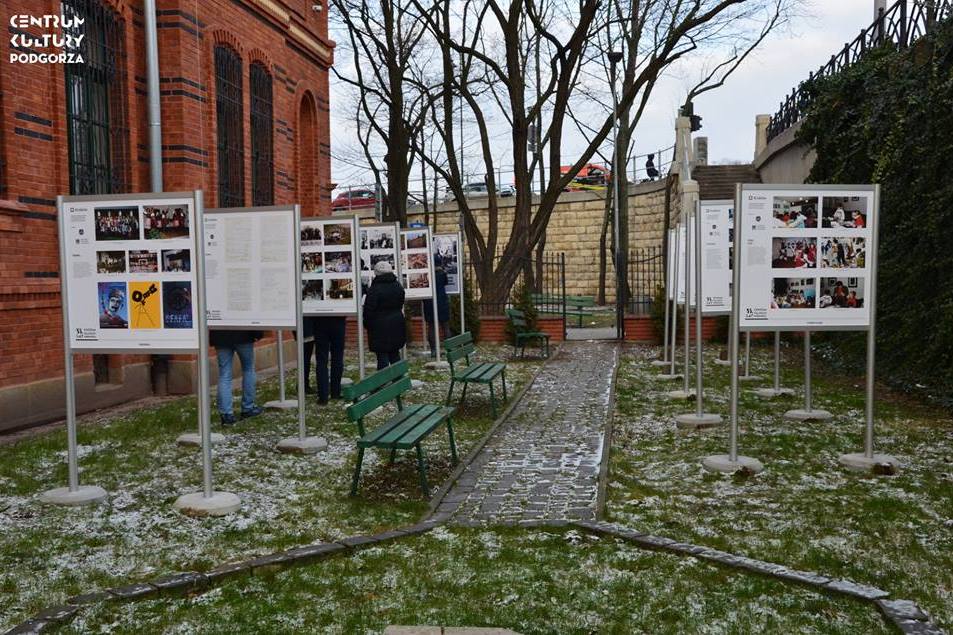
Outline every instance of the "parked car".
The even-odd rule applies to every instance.
[[[580,170],[576,176],[565,189],[565,191],[601,190],[606,188],[611,173],[606,166],[599,164],[586,164]],[[561,166],[560,170],[561,174],[567,174],[572,166]]]
[[[488,188],[485,182],[472,182],[463,186],[464,194],[466,198],[488,196],[489,192]],[[515,188],[511,183],[497,187],[497,194],[502,197],[515,196]],[[455,201],[455,195],[449,187],[445,189],[444,202]]]
[[[512,184],[505,184],[498,187],[498,192],[501,197],[508,197],[515,196],[515,186]]]
[[[332,210],[350,209],[375,206],[377,202],[377,197],[373,189],[354,189],[345,191],[338,195],[332,202]]]

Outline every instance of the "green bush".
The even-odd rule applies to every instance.
[[[537,327],[538,313],[532,299],[532,288],[521,282],[512,288],[510,298],[510,303],[513,308],[520,310],[524,313],[527,324],[527,330],[536,331]],[[511,323],[507,320],[506,329],[507,338],[511,343],[515,343],[515,332]]]
[[[465,317],[465,329],[471,333],[474,340],[478,340],[481,327],[479,308],[474,298],[472,281],[470,276],[466,276],[464,282],[463,293],[464,297]],[[450,298],[451,317],[450,320],[450,330],[455,335],[460,334],[460,295],[455,295]]]
[[[815,148],[818,157],[809,178],[814,183],[880,183],[882,187],[877,308],[879,378],[909,388],[924,386],[950,394],[953,389],[953,188],[950,163],[953,156],[953,22],[945,21],[911,47],[902,50],[890,45],[869,51],[862,61],[833,77],[814,80],[805,86],[815,99],[797,137]],[[840,334],[826,338],[831,358],[860,370],[864,353],[863,334]]]

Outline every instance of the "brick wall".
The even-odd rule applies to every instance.
[[[233,47],[242,59],[246,205],[251,203],[250,93],[249,65],[256,60],[265,64],[273,78],[274,203],[301,202],[303,215],[323,215],[330,209],[330,164],[328,70],[333,60],[333,43],[327,37],[327,11],[313,12],[311,0],[157,0],[164,184],[165,191],[204,189],[207,207],[217,205],[214,48],[219,43]],[[45,419],[64,409],[35,408],[36,393],[62,405],[63,350],[55,199],[58,194],[70,194],[64,65],[9,63],[10,36],[0,37],[0,160],[4,161],[0,193],[0,430]],[[144,21],[141,0],[102,0],[123,22],[125,57],[121,60],[128,136],[127,143],[128,191],[149,191]],[[75,356],[80,411],[149,393],[148,373],[141,372],[148,359],[141,356],[110,356],[110,382],[125,389],[112,391],[92,383],[92,356]],[[0,22],[9,28],[11,15],[59,14],[60,3],[53,0],[3,0],[0,4]],[[302,120],[311,146],[303,149]],[[38,26],[24,30],[36,36],[44,32]]]
[[[654,323],[649,316],[625,316],[626,341],[660,344],[662,337],[656,332]],[[711,341],[717,337],[718,324],[717,317],[704,317],[702,321],[702,340]],[[692,316],[689,321],[690,339],[695,340],[695,320]],[[677,341],[682,341],[683,327],[679,330]]]

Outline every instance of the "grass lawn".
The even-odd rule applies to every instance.
[[[618,540],[594,537],[571,530],[545,531],[454,529],[440,527],[428,534],[360,552],[352,557],[338,557],[268,577],[244,577],[202,594],[124,604],[106,604],[79,616],[66,632],[335,633],[380,633],[387,624],[508,627],[524,634],[645,633],[755,633],[762,632],[889,633],[873,606],[848,599],[828,597],[797,586],[725,570],[697,560],[642,550]]]
[[[428,506],[420,492],[412,453],[405,453],[392,467],[384,457],[373,451],[366,454],[359,498],[347,496],[356,452],[356,426],[348,422],[342,401],[321,407],[309,396],[308,423],[310,433],[323,435],[330,443],[328,451],[311,457],[283,455],[274,450],[277,440],[297,433],[297,411],[269,412],[226,431],[227,441],[214,449],[215,488],[239,494],[243,502],[242,510],[224,519],[192,519],[173,510],[172,503],[180,494],[201,490],[200,450],[175,446],[176,436],[197,429],[194,398],[182,398],[118,415],[105,412],[82,418],[79,432],[81,483],[103,486],[110,494],[106,505],[74,509],[41,505],[35,495],[67,483],[65,430],[59,429],[0,448],[0,631],[74,594],[151,578],[174,571],[205,570],[224,562],[304,544],[415,523]],[[485,434],[492,422],[486,389],[471,387],[467,404],[454,422],[461,457]],[[440,403],[445,398],[449,373],[424,371],[421,360],[412,362],[412,376],[426,382],[406,401]],[[432,487],[444,482],[451,470],[446,430],[437,430],[425,443]],[[509,362],[507,376],[511,398],[539,366],[539,361]],[[278,396],[277,378],[259,382],[259,404]],[[510,348],[481,346],[481,360],[505,359]],[[349,375],[356,379],[356,360],[351,359]],[[287,388],[297,395],[293,373]]]
[[[788,400],[762,401],[747,392],[753,385],[741,383],[744,393],[739,403],[740,453],[764,461],[766,472],[750,478],[709,474],[699,464],[705,455],[727,453],[727,425],[705,433],[676,431],[674,415],[694,411],[694,402],[668,402],[662,393],[682,386],[680,382],[662,382],[649,364],[659,350],[632,346],[623,354],[617,382],[615,427],[610,466],[607,515],[610,520],[670,538],[698,543],[743,555],[878,586],[899,597],[919,602],[946,630],[953,630],[953,419],[950,414],[878,386],[876,450],[896,455],[905,465],[897,475],[876,477],[848,472],[837,464],[839,454],[862,451],[864,379],[827,372],[821,362],[814,365],[814,406],[835,413],[832,422],[797,424],[782,420],[784,410],[804,404],[802,393]],[[728,418],[729,368],[713,365],[706,366],[707,409]],[[802,349],[797,345],[784,353],[782,384],[800,390],[803,384]],[[770,385],[773,369],[770,349],[758,347],[753,352],[753,370]]]

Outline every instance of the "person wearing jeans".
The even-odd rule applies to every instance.
[[[341,381],[344,369],[344,357],[346,326],[346,318],[334,316],[310,316],[304,318],[304,354],[305,392],[309,394],[314,391],[310,383],[310,373],[312,353],[316,348],[317,354],[316,374],[317,380],[318,403],[322,405],[327,404],[330,398],[337,399],[341,398]]]
[[[406,324],[403,312],[405,293],[393,272],[392,266],[386,261],[380,261],[374,267],[375,276],[365,297],[363,311],[363,321],[369,335],[369,347],[377,356],[377,369],[381,370],[389,365],[400,361],[400,349],[406,344]]]
[[[254,343],[264,335],[261,331],[225,330],[211,330],[210,335],[210,344],[216,348],[219,374],[217,403],[222,425],[232,425],[237,421],[233,412],[232,385],[232,366],[233,358],[237,353],[242,369],[242,390],[241,419],[257,416],[262,413],[262,409],[255,404],[256,381]]]

